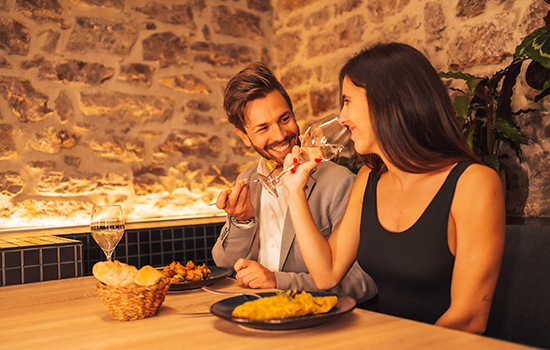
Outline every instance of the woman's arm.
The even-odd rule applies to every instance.
[[[492,299],[499,274],[504,245],[505,233],[505,215],[504,198],[500,179],[496,172],[485,166],[475,164],[468,167],[457,183],[456,191],[451,209],[451,215],[449,227],[451,231],[455,228],[456,238],[455,263],[451,288],[451,306],[440,318],[435,324],[445,327],[457,329],[473,333],[482,334],[485,330]]]
[[[370,169],[363,168],[357,176],[351,190],[349,202],[345,213],[339,225],[335,228],[328,241],[320,234],[313,220],[304,189],[310,174],[317,164],[313,159],[298,166],[295,173],[287,173],[283,180],[284,188],[292,220],[302,255],[310,273],[318,289],[324,290],[332,288],[340,282],[356,259],[356,254],[359,241],[359,231],[362,203],[364,190]],[[285,161],[285,165],[289,166],[293,159],[298,157],[298,146],[292,152]]]

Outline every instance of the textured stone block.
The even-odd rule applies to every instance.
[[[110,92],[104,91],[95,93],[81,93],[80,104],[80,109],[83,114],[87,116],[103,116],[108,118],[109,120],[121,123],[127,122],[133,125],[137,123],[142,124],[148,122],[164,122],[173,116],[174,102],[171,98],[158,96],[135,95],[117,92]]]
[[[10,197],[14,197],[21,193],[25,185],[25,182],[19,173],[12,171],[5,172],[0,172],[0,194]]]
[[[145,155],[145,146],[143,141],[139,139],[119,135],[109,134],[104,135],[93,135],[85,140],[85,144],[98,156],[110,160],[127,163],[138,162],[143,162]]]
[[[39,121],[44,119],[54,112],[46,106],[49,98],[46,94],[36,91],[29,80],[22,79],[10,76],[0,76],[0,93],[8,103],[14,113],[22,122],[33,121]]]
[[[224,144],[218,136],[209,136],[203,133],[193,132],[185,130],[172,130],[164,142],[156,150],[165,153],[180,153],[184,156],[191,156],[203,158],[214,158],[218,157]]]
[[[16,159],[17,155],[17,150],[15,142],[14,142],[12,133],[13,129],[12,125],[6,124],[0,124],[0,160]]]
[[[247,46],[232,44],[219,44],[203,42],[198,42],[191,45],[191,51],[194,57],[194,61],[199,62],[205,62],[215,66],[228,66],[243,65],[252,62],[256,56],[254,51],[255,50]]]
[[[120,81],[132,84],[149,87],[152,83],[153,75],[156,70],[155,67],[148,65],[137,63],[131,64],[121,65],[119,74],[117,80]]]
[[[226,6],[217,6],[212,8],[212,25],[214,32],[239,38],[242,37],[250,39],[257,39],[265,37],[265,35],[260,25],[260,18],[253,14],[240,10]]]
[[[178,66],[187,65],[190,61],[188,37],[182,36],[178,36],[170,32],[164,32],[162,33],[156,33],[143,40],[142,44],[143,50],[143,60],[148,61],[157,61],[160,67],[166,67],[171,65]]]
[[[337,86],[333,88],[313,89],[310,92],[310,102],[312,110],[312,115],[317,116],[327,111],[337,108],[338,96],[339,90]]]
[[[186,106],[191,109],[194,110],[205,112],[209,111],[213,108],[211,104],[208,101],[204,100],[191,100],[187,102]]]
[[[383,23],[385,18],[391,16],[401,13],[405,6],[409,4],[410,0],[371,0],[367,2],[367,9],[369,14],[368,18],[373,22],[378,24]]]
[[[63,124],[74,118],[74,108],[71,99],[65,91],[61,91],[55,101],[56,112],[59,117],[60,122]]]
[[[56,80],[66,82],[78,82],[90,85],[99,85],[104,81],[111,78],[114,74],[115,70],[111,67],[107,67],[99,63],[92,63],[75,60],[64,60],[56,62],[45,61],[40,64],[40,66],[38,75],[39,79],[43,79]]]
[[[96,7],[100,7],[113,8],[120,10],[124,9],[125,0],[71,0],[71,3],[74,3],[78,5],[84,5]]]
[[[269,12],[273,10],[271,3],[271,0],[247,0],[247,4],[248,8],[262,12]]]
[[[106,193],[118,191],[120,194],[120,189],[128,186],[129,182],[128,176],[110,173],[100,175],[96,174],[92,174],[88,178],[82,175],[76,176],[71,176],[63,172],[57,172],[52,171],[43,173],[38,181],[36,188],[38,193],[45,195],[83,195],[95,193]],[[49,203],[46,208],[40,209],[41,203],[34,201],[35,202],[21,203],[29,210],[33,210],[47,215],[46,209],[51,210],[50,214],[55,213],[62,215],[71,215],[71,213],[82,212],[91,210],[91,205],[77,202],[72,203],[68,202]]]
[[[29,18],[39,23],[50,22],[55,22],[59,23],[63,26],[65,26],[64,21],[62,17],[63,9],[57,0],[43,0],[39,1],[33,0],[16,0],[15,5],[15,9],[19,11]]]
[[[479,64],[497,64],[501,62],[506,58],[511,57],[514,53],[516,44],[513,39],[513,33],[510,29],[509,24],[513,16],[509,14],[504,14],[496,17],[492,22],[484,22],[474,25],[466,25],[462,27],[449,47],[449,63],[452,69],[455,70]]]
[[[362,43],[363,39],[362,36],[366,22],[362,15],[356,15],[347,20],[340,23],[324,31],[310,37],[307,43],[307,57],[310,58],[315,57],[329,53],[334,52],[339,49],[344,48],[356,44]]]
[[[22,22],[6,17],[0,17],[0,50],[4,51],[9,54],[13,54],[25,56],[29,53],[30,43],[31,37],[28,29]]]
[[[3,69],[10,69],[11,67],[10,63],[7,61],[5,57],[0,56],[0,68]]]
[[[75,136],[65,130],[57,131],[51,126],[44,129],[45,130],[36,131],[32,136],[27,145],[38,151],[49,154],[55,154],[60,152],[62,148],[71,148],[77,145]]]
[[[477,16],[481,14],[485,11],[486,5],[487,0],[459,0],[456,6],[456,17],[472,18]]]
[[[135,11],[140,12],[148,16],[149,19],[154,19],[164,23],[179,25],[184,25],[191,29],[196,29],[196,25],[193,19],[193,14],[191,6],[185,4],[179,5],[173,4],[171,9],[164,5],[153,1],[148,3],[144,6],[135,8]]]
[[[208,95],[211,93],[211,89],[203,81],[191,74],[181,74],[183,75],[169,76],[160,78],[159,81],[162,84],[176,91],[182,91],[188,93],[200,93]]]
[[[121,21],[114,21],[102,18],[80,17],[76,17],[68,42],[65,48],[67,51],[76,52],[83,54],[94,51],[107,53],[116,55],[127,56],[135,43],[139,34],[138,27],[134,24]]]

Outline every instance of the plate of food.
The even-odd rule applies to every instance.
[[[305,292],[295,293],[287,292],[272,292],[256,293],[262,297],[262,300],[250,295],[245,295],[228,298],[215,303],[210,308],[211,313],[223,319],[246,327],[265,330],[293,330],[312,327],[333,321],[340,316],[353,310],[357,302],[351,297],[325,292]]]
[[[171,282],[169,292],[196,289],[213,284],[222,279],[231,275],[233,271],[230,269],[222,267],[208,267],[204,264],[200,265],[196,265],[191,261],[187,262],[187,264],[183,265],[175,261],[162,269],[162,274],[170,278]]]

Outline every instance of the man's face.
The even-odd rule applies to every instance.
[[[238,129],[234,129],[248,147],[252,146],[263,157],[267,160],[274,160],[282,164],[285,156],[291,152],[293,146],[298,144],[299,129],[296,123],[295,118],[283,96],[277,91],[273,91],[263,98],[252,101],[248,103],[244,111],[246,123],[244,132]]]

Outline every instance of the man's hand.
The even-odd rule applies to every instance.
[[[227,213],[239,221],[245,221],[254,217],[255,211],[250,198],[250,194],[248,180],[244,179],[236,182],[234,189],[222,190],[219,195],[216,202],[217,208],[222,209]]]
[[[238,282],[247,287],[252,288],[275,288],[277,287],[275,274],[256,261],[241,258],[234,264],[234,269],[237,273],[236,278]]]

